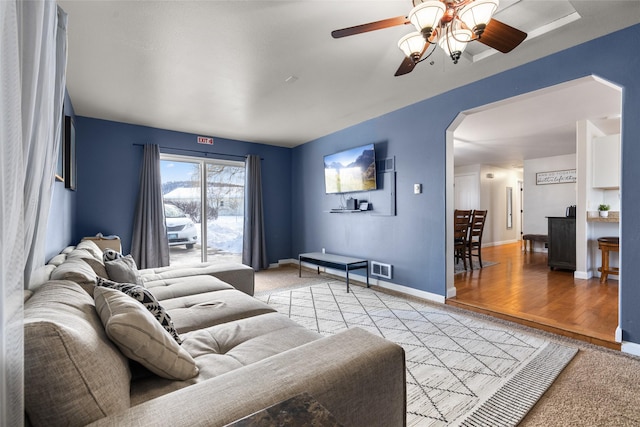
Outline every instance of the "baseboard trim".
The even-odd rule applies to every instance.
[[[447,297],[445,298],[452,298],[456,297],[457,293],[457,289],[454,287],[447,289]]]
[[[376,279],[377,285],[378,286],[385,289],[419,298],[438,303],[445,304],[445,298],[444,296],[425,291],[423,291],[412,288],[406,286],[384,281],[380,281]]]
[[[629,342],[627,342],[623,341],[621,347],[621,351],[635,356],[640,356],[640,344]]]
[[[502,246],[503,245],[515,243],[519,241],[518,239],[509,239],[511,240],[498,241],[494,242],[484,243],[482,245],[483,248],[486,247]]]
[[[574,278],[579,279],[590,279],[592,276],[591,272],[587,271],[575,271],[574,274]]]
[[[290,258],[288,259],[283,259],[279,260],[277,264],[272,264],[273,266],[278,267],[283,265],[294,264],[297,266],[298,264],[298,260],[296,259]]]
[[[444,296],[425,291],[419,290],[391,282],[381,280],[373,276],[369,275],[369,284],[375,286],[395,292],[423,299],[430,301],[444,304],[446,299]],[[344,271],[320,267],[320,270],[334,276],[346,279],[346,274]],[[357,282],[358,284],[366,286],[366,277],[356,273],[350,273],[350,282]],[[294,265],[298,266],[298,259],[283,259],[278,261],[278,265],[294,264]],[[308,269],[315,269],[318,267],[314,264],[302,263],[302,267]]]

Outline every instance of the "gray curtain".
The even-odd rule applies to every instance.
[[[261,178],[261,160],[259,156],[254,155],[250,155],[246,157],[245,170],[245,205],[243,239],[243,251],[242,260],[243,264],[250,266],[256,271],[268,268],[264,227],[262,187]]]
[[[163,202],[160,167],[160,154],[158,145],[144,145],[143,164],[140,179],[140,186],[134,222],[131,253],[139,269],[160,267],[169,265],[169,250]]]

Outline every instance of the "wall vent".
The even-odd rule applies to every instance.
[[[375,261],[371,261],[371,274],[389,279],[393,278],[392,277],[392,267],[390,264],[386,264]]]

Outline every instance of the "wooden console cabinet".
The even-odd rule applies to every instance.
[[[554,268],[571,270],[576,271],[576,219],[573,217],[548,217],[548,266],[553,270]]]

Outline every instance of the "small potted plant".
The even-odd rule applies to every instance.
[[[610,208],[610,205],[606,204],[601,204],[598,206],[599,216],[602,217],[608,217],[608,212]]]

